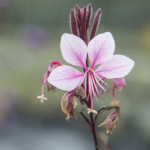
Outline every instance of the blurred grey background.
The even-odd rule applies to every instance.
[[[110,150],[150,150],[150,59],[150,0],[127,0],[123,1],[117,0],[61,0],[0,0],[0,150],[76,150],[90,150],[94,149],[92,136],[86,123],[84,122],[79,113],[82,107],[78,106],[76,113],[78,120],[73,119],[68,122],[65,119],[66,116],[61,111],[60,102],[64,92],[57,89],[55,93],[45,92],[49,100],[42,104],[36,97],[41,94],[41,79],[50,62],[54,60],[58,60],[66,64],[61,55],[59,46],[60,38],[63,33],[70,33],[69,16],[70,9],[77,4],[81,7],[90,3],[92,4],[94,13],[98,8],[102,8],[102,19],[97,34],[108,31],[112,32],[116,42],[116,53],[125,55],[131,58],[135,61],[135,66],[132,72],[126,78],[127,85],[121,93],[118,92],[117,98],[120,102],[121,110],[121,115],[119,123],[113,134],[109,136],[109,144]],[[108,96],[104,100],[95,101],[95,107],[99,108],[109,104],[113,99]],[[97,128],[98,137],[104,129]],[[99,119],[99,124],[106,117],[106,113],[102,118]],[[102,150],[102,144],[99,138],[99,144]]]

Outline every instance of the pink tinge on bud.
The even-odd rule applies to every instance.
[[[50,72],[56,68],[57,67],[63,65],[58,61],[52,61],[49,66],[48,68],[48,72],[49,70]]]
[[[119,91],[122,91],[123,87],[126,86],[126,82],[124,78],[117,78],[112,80],[114,85],[114,88],[118,88]]]
[[[42,92],[41,96],[37,96],[37,98],[41,100],[42,104],[44,101],[44,100],[48,100],[46,99],[48,98],[44,97],[44,87],[47,86],[48,91],[52,90],[53,92],[55,89],[56,88],[52,85],[48,83],[48,78],[51,72],[57,67],[63,65],[58,61],[54,61],[50,63],[48,69],[44,74],[42,80],[42,87],[41,94]]]
[[[116,89],[118,88],[119,91],[123,91],[121,90],[126,86],[126,82],[124,78],[114,78],[116,79],[112,79],[113,85],[112,93],[114,101],[113,103],[116,104],[118,104],[118,101],[116,99]]]

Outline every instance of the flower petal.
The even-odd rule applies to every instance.
[[[115,78],[121,78],[129,74],[132,69],[134,66],[134,61],[127,57],[123,55],[113,55],[115,56],[111,57],[111,59],[106,62],[102,64],[97,68],[95,72],[105,77],[110,79]]]
[[[111,33],[110,32],[106,32],[102,34],[100,34],[98,35],[89,42],[88,47],[88,54],[91,64],[91,68],[92,68],[96,65],[103,63],[110,59],[112,57],[115,50],[115,42],[113,37]]]
[[[61,40],[60,46],[63,57],[67,62],[73,65],[80,66],[84,68],[86,68],[86,64],[87,52],[87,47],[84,41],[78,37],[72,34],[68,34],[66,33],[62,35]]]
[[[74,68],[70,66],[60,66],[56,68],[51,72],[51,74],[49,76],[48,81],[49,83],[58,88],[62,90],[70,91],[73,90],[81,83],[84,76],[84,73],[79,72],[79,71]]]

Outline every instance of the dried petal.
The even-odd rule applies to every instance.
[[[104,126],[106,128],[105,131],[107,134],[111,133],[112,135],[112,132],[115,128],[118,122],[120,115],[120,114],[119,110],[115,110],[115,111],[110,113],[107,117],[98,127]]]

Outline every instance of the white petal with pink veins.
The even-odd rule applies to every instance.
[[[72,34],[68,34],[66,33],[62,35],[61,40],[60,46],[63,57],[67,62],[73,65],[80,66],[84,68],[86,67],[87,50],[87,47],[84,41],[80,38]]]
[[[113,55],[115,50],[115,42],[113,37],[111,33],[110,32],[106,32],[102,34],[100,34],[98,35],[89,42],[88,47],[88,54],[91,64],[92,69],[94,66],[105,62],[110,59]]]
[[[96,73],[110,79],[115,78],[121,78],[129,74],[132,69],[134,66],[134,61],[127,57],[123,55],[115,55],[112,57],[106,62],[102,64],[96,69],[95,73]]]
[[[73,90],[78,86],[80,85],[83,80],[84,76],[84,73],[79,72],[79,71],[74,68],[70,66],[60,66],[56,68],[51,72],[51,74],[49,76],[48,81],[49,83],[58,88],[62,90],[69,91]]]

